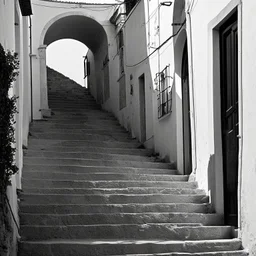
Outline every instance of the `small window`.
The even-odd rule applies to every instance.
[[[90,62],[88,60],[87,55],[84,59],[84,79],[88,76],[90,75]]]
[[[119,61],[119,68],[120,72],[119,72],[121,76],[124,72],[124,39],[123,32],[121,29],[118,34],[117,40],[118,39],[117,45],[118,45]]]
[[[156,78],[158,85],[158,98],[157,96],[158,104],[158,118],[160,118],[167,114],[171,112],[172,104],[172,91],[170,71],[170,66],[168,65],[158,74]]]
[[[134,7],[138,1],[139,0],[125,0],[126,11],[126,15],[130,15],[129,14]]]

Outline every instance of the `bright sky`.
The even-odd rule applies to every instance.
[[[47,65],[82,85],[84,85],[83,74],[84,76],[83,63],[83,59],[82,57],[86,55],[88,48],[80,42],[73,40],[69,39],[60,40],[55,42],[51,44],[47,47]],[[99,3],[117,3],[122,1],[118,0],[68,0],[68,2],[78,2]]]
[[[72,79],[78,83],[84,86],[84,82],[83,78],[84,74],[83,61],[83,55],[84,57],[89,49],[83,44],[75,40],[69,39],[62,39],[64,40],[59,40],[51,44],[47,48],[47,65],[57,71]]]

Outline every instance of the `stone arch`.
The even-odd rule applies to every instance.
[[[40,35],[38,52],[39,50],[40,72],[40,80],[41,110],[42,114],[46,116],[50,115],[48,103],[46,62],[46,46],[60,39],[74,39],[86,45],[89,49],[94,57],[94,61],[93,65],[95,70],[93,78],[94,84],[93,91],[93,95],[100,104],[103,100],[103,86],[105,79],[102,69],[102,64],[109,51],[107,34],[103,25],[98,22],[94,17],[78,11],[72,11],[63,13],[54,17],[45,24]]]
[[[60,39],[51,40],[46,38],[49,36],[49,31],[54,30],[54,27],[58,26],[62,22],[73,21],[74,26],[82,21],[84,26],[87,22],[88,23],[88,27],[92,25],[94,29],[98,30],[99,33],[102,38],[106,40],[106,44],[108,43],[108,39],[107,34],[103,26],[91,15],[85,14],[84,12],[80,11],[72,11],[70,12],[66,12],[58,15],[54,17],[49,21],[47,22],[42,31],[40,37],[39,45],[47,45],[57,40],[67,38],[67,33],[66,35],[64,31],[62,31],[62,35],[59,34]],[[69,38],[77,40],[85,44],[86,44],[85,40],[81,37],[81,33],[80,36],[73,35],[73,38],[69,36]],[[87,45],[89,49],[94,48],[92,45]],[[98,40],[96,41],[99,41],[99,37]],[[80,29],[81,31],[81,26]],[[68,30],[67,28],[66,31]],[[48,41],[50,40],[51,42]]]

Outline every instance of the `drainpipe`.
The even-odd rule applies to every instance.
[[[33,122],[33,81],[32,74],[33,76],[32,70],[33,72],[32,67],[32,55],[33,57],[32,52],[32,23],[31,14],[29,17],[30,24],[29,28],[30,34],[30,55],[29,53],[30,59],[30,83],[31,103],[30,101],[31,105],[31,122]]]
[[[194,134],[193,138],[194,142],[194,166],[192,174],[193,175],[192,179],[196,179],[195,178],[197,167],[197,151],[196,142],[197,144],[196,137],[196,125],[195,106],[195,100],[194,81],[194,76],[193,59],[193,55],[192,36],[192,24],[190,12],[189,7],[186,13],[187,13],[188,18],[189,22],[189,29],[190,47],[190,57],[191,61],[190,66],[191,64],[191,70],[190,74],[191,78],[190,80],[191,82],[192,92],[192,96],[193,114],[193,126]]]

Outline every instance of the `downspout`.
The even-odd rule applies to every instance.
[[[192,25],[190,12],[189,7],[186,13],[187,13],[189,22],[189,26],[190,50],[190,54],[191,64],[190,62],[191,67],[190,70],[191,70],[190,74],[191,78],[190,80],[192,89],[192,96],[193,114],[193,126],[194,134],[193,138],[194,142],[194,166],[190,179],[194,180],[195,178],[197,167],[197,156],[196,137],[196,125],[195,106],[195,99],[194,80],[194,75],[193,58],[193,54],[192,35]]]
[[[30,24],[29,28],[30,34],[30,55],[29,53],[30,59],[30,91],[31,103],[30,101],[31,107],[31,122],[33,122],[33,81],[32,74],[33,76],[32,70],[33,72],[32,67],[32,55],[33,57],[32,52],[32,23],[31,14],[29,17]]]

